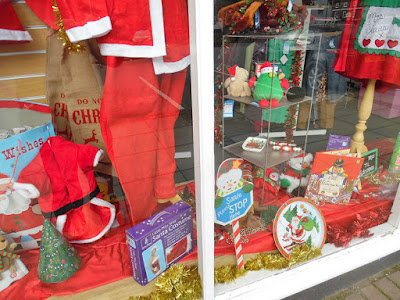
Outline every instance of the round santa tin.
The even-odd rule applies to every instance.
[[[279,251],[287,258],[289,258],[293,248],[297,245],[307,244],[311,247],[315,247],[320,248],[324,245],[326,237],[326,222],[320,210],[311,200],[301,197],[296,197],[288,200],[280,207],[275,217],[273,225],[273,235],[275,243]]]

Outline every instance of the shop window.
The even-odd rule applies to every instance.
[[[203,1],[200,7],[194,0],[140,1],[131,10],[121,6],[110,10],[108,1],[51,1],[2,1],[0,9],[0,251],[4,250],[0,268],[2,298],[46,298],[52,295],[74,294],[78,297],[135,297],[152,295],[160,298],[205,299],[240,299],[245,294],[254,298],[283,298],[378,259],[398,250],[399,227],[400,113],[398,91],[398,7],[390,1],[365,0],[354,10],[347,10],[355,1],[290,1]]]

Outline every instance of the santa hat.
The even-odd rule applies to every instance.
[[[261,74],[268,73],[272,73],[273,71],[273,67],[271,63],[269,62],[264,62],[263,65],[262,65],[260,70]]]
[[[29,33],[24,29],[17,16],[9,0],[0,1],[0,10],[1,14],[0,21],[0,44],[8,44],[23,43],[32,41],[32,38]]]
[[[226,160],[220,165],[220,166],[218,170],[217,177],[218,178],[223,174],[228,173],[230,170],[235,169],[240,169],[240,165],[245,161],[243,159],[231,158]]]
[[[239,68],[238,65],[235,65],[229,68],[228,69],[229,74],[230,74],[232,82],[233,81],[235,81],[235,78],[236,70]]]

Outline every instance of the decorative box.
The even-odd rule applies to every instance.
[[[267,142],[267,140],[263,138],[253,137],[248,137],[244,142],[242,145],[242,148],[247,151],[256,152],[261,152],[264,148]]]
[[[192,208],[181,200],[148,219],[127,230],[126,232],[133,273],[133,277],[140,285],[145,285],[193,250],[193,229]]]
[[[372,112],[374,114],[387,119],[395,118],[400,116],[400,89],[392,89],[394,90],[389,90],[385,93],[380,93],[375,91]],[[362,98],[366,89],[361,87],[360,92],[358,106],[360,106]]]

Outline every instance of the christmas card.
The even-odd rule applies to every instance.
[[[400,173],[400,133],[399,133],[397,138],[395,146],[393,152],[391,160],[389,167],[389,172],[396,173]]]
[[[364,159],[355,157],[333,155],[321,152],[317,152],[315,158],[307,188],[305,195],[305,198],[312,200],[316,204],[328,203],[337,204],[348,204],[352,195],[353,189],[357,182]]]

